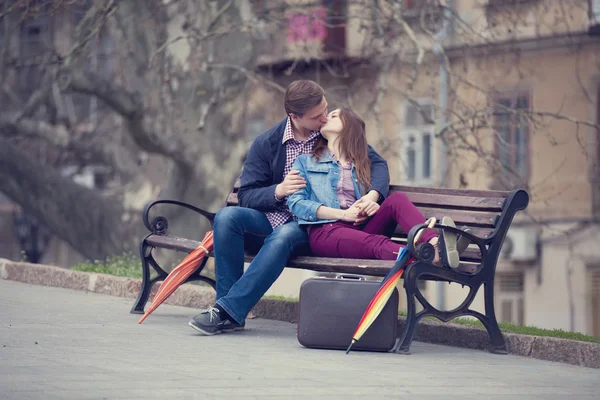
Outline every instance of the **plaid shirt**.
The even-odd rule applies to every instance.
[[[312,131],[309,137],[306,141],[299,141],[295,139],[293,127],[289,118],[288,118],[285,128],[282,142],[286,147],[286,161],[283,175],[283,179],[289,173],[294,162],[299,155],[311,153],[316,139],[320,135],[320,131]],[[295,220],[296,219],[290,211],[287,205],[287,200],[285,199],[280,202],[279,210],[272,212],[264,212],[274,230],[279,226],[285,223],[291,218]]]

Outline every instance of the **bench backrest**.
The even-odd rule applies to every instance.
[[[484,238],[490,238],[499,231],[504,235],[516,211],[526,208],[528,201],[528,195],[524,190],[506,191],[493,191],[420,187],[397,185],[390,185],[390,194],[397,192],[403,192],[416,205],[426,218],[435,217],[439,222],[443,216],[450,216],[459,228],[463,226],[469,227],[474,235]],[[481,262],[481,252],[476,248],[470,248],[460,256],[463,261],[475,263]],[[239,177],[227,197],[225,206],[238,206],[238,192],[240,185]],[[394,241],[405,244],[407,233],[397,227],[392,237]],[[504,236],[500,238],[500,246]]]

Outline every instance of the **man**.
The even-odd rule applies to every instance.
[[[322,125],[327,122],[328,106],[322,87],[313,81],[302,80],[291,82],[286,91],[284,101],[287,118],[256,138],[251,146],[244,165],[238,197],[240,207],[225,207],[217,213],[214,223],[214,246],[216,277],[216,304],[190,320],[189,325],[204,335],[244,329],[247,314],[281,274],[291,256],[308,248],[308,237],[305,229],[300,227],[287,207],[286,197],[305,187],[305,180],[298,175],[298,171],[290,171],[292,165],[298,155],[310,153]],[[371,161],[371,187],[368,193],[356,202],[371,200],[379,203],[387,196],[390,178],[386,161],[369,146],[369,157]],[[244,249],[259,251],[244,274]]]

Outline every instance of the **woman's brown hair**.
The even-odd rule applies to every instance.
[[[348,159],[355,164],[356,172],[357,177],[364,191],[367,191],[370,186],[370,177],[371,163],[368,156],[368,145],[366,137],[366,133],[365,122],[355,112],[348,108],[342,108],[339,113],[343,126],[342,130],[338,138],[339,142],[339,148],[341,153],[338,157]],[[327,148],[327,141],[323,136],[319,136],[316,141],[312,154],[319,160],[324,152]]]

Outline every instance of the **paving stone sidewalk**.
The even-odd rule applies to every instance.
[[[510,355],[500,356],[481,351],[414,342],[412,356],[376,353],[315,350],[303,348],[296,340],[294,324],[262,319],[247,320],[247,331],[212,337],[200,337],[187,324],[187,319],[197,311],[190,308],[162,305],[141,325],[137,324],[138,315],[129,314],[132,300],[91,293],[0,280],[0,399],[197,399],[208,399],[379,398],[410,398],[479,399],[483,398],[596,399],[600,389],[600,370]]]

